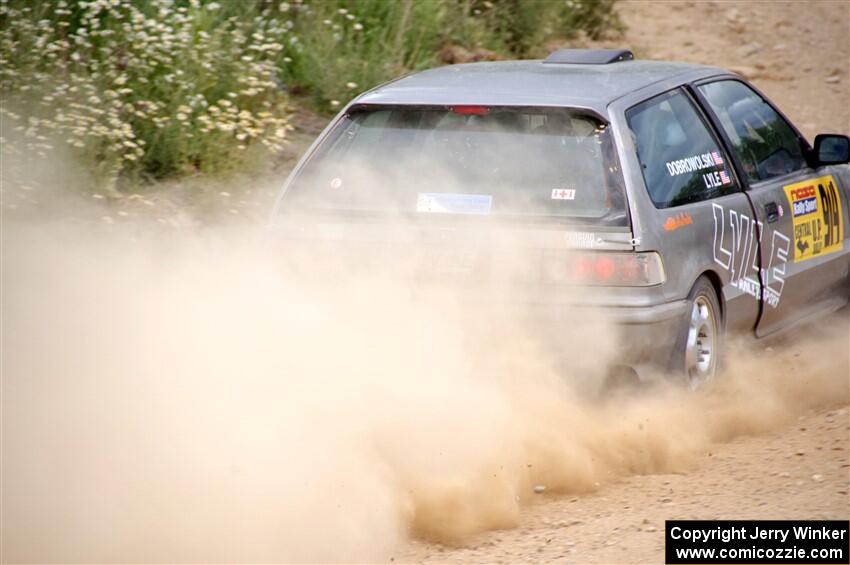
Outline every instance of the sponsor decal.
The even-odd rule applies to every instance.
[[[730,184],[731,180],[728,174],[724,169],[719,171],[714,171],[703,174],[703,178],[706,188],[714,188]]]
[[[829,175],[785,186],[784,190],[790,207],[793,225],[794,243],[794,263],[839,251],[843,248],[844,230],[840,197],[840,193],[832,176]]]
[[[676,176],[700,171],[724,165],[724,161],[718,150],[710,152],[691,156],[665,163],[667,169],[670,176]]]
[[[817,212],[817,200],[814,196],[803,200],[795,201],[793,204],[793,214],[794,218],[804,215]]]
[[[769,241],[764,241],[765,233],[763,223],[737,211],[712,203],[714,222],[714,261],[730,274],[730,285],[774,308],[779,305],[782,292],[791,240],[779,231],[771,230]],[[760,243],[769,254],[766,267],[759,269],[759,251]]]
[[[439,193],[418,193],[416,211],[422,213],[436,213],[478,215],[489,215],[493,199],[491,195],[473,194]]]
[[[553,189],[551,192],[551,199],[560,200],[575,200],[576,189]]]
[[[681,213],[677,215],[668,217],[662,227],[667,231],[673,231],[685,226],[694,224],[691,214],[687,213]]]

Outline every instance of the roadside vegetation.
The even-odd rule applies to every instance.
[[[547,42],[585,35],[593,38],[620,25],[612,8],[615,0],[218,0],[0,0],[0,87],[2,95],[2,138],[4,156],[47,158],[61,146],[90,170],[98,187],[117,193],[140,190],[146,183],[191,174],[217,174],[248,169],[266,154],[279,152],[288,138],[293,103],[310,105],[319,112],[330,113],[362,91],[404,73],[450,62],[539,56],[547,52]]]

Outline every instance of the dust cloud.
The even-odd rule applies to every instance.
[[[805,329],[805,344],[777,344],[771,352],[747,343],[731,358],[727,374],[696,394],[661,379],[634,391],[599,392],[599,370],[618,359],[613,327],[584,310],[574,312],[573,323],[557,332],[536,326],[501,301],[506,289],[482,283],[460,291],[423,284],[408,276],[380,275],[374,267],[322,274],[292,267],[322,254],[281,241],[274,232],[243,227],[177,228],[138,218],[110,224],[99,221],[106,211],[60,191],[38,195],[40,202],[2,217],[2,560],[6,562],[295,562],[386,561],[409,536],[460,544],[479,531],[517,526],[520,507],[535,497],[534,486],[546,486],[546,494],[589,492],[616,478],[638,473],[686,472],[713,443],[777,428],[809,408],[848,402],[847,321]],[[71,182],[59,164],[40,168],[41,186]],[[18,199],[15,179],[4,179],[4,203],[32,200],[31,191]],[[375,259],[343,250],[335,263],[375,265]],[[520,272],[522,253],[499,244],[504,258],[515,257]]]
[[[832,353],[846,351],[847,338],[841,331],[812,342],[801,359],[780,353],[736,356],[726,376],[697,394],[661,382],[641,391],[590,398],[575,391],[582,376],[566,370],[509,314],[476,307],[450,293],[420,294],[406,285],[372,276],[338,278],[331,289],[306,284],[280,260],[285,253],[269,234],[225,228],[198,234],[158,233],[158,228],[138,224],[130,228],[31,221],[6,224],[3,235],[2,484],[3,560],[68,562],[315,561],[385,561],[408,535],[459,544],[476,531],[516,526],[519,507],[533,497],[534,485],[545,485],[548,493],[583,493],[624,474],[686,471],[712,443],[778,427],[809,407],[847,402],[847,373]],[[604,329],[585,319],[563,343],[568,357],[613,356]]]

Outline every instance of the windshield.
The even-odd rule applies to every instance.
[[[282,202],[282,211],[392,213],[433,217],[439,215],[497,216],[566,218],[620,226],[626,223],[623,189],[606,125],[592,117],[565,109],[457,106],[453,107],[382,107],[352,112],[342,120],[294,180]]]

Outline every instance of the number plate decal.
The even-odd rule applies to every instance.
[[[844,233],[840,192],[832,176],[828,175],[790,185],[784,187],[793,221],[793,235],[794,263],[842,250]]]

